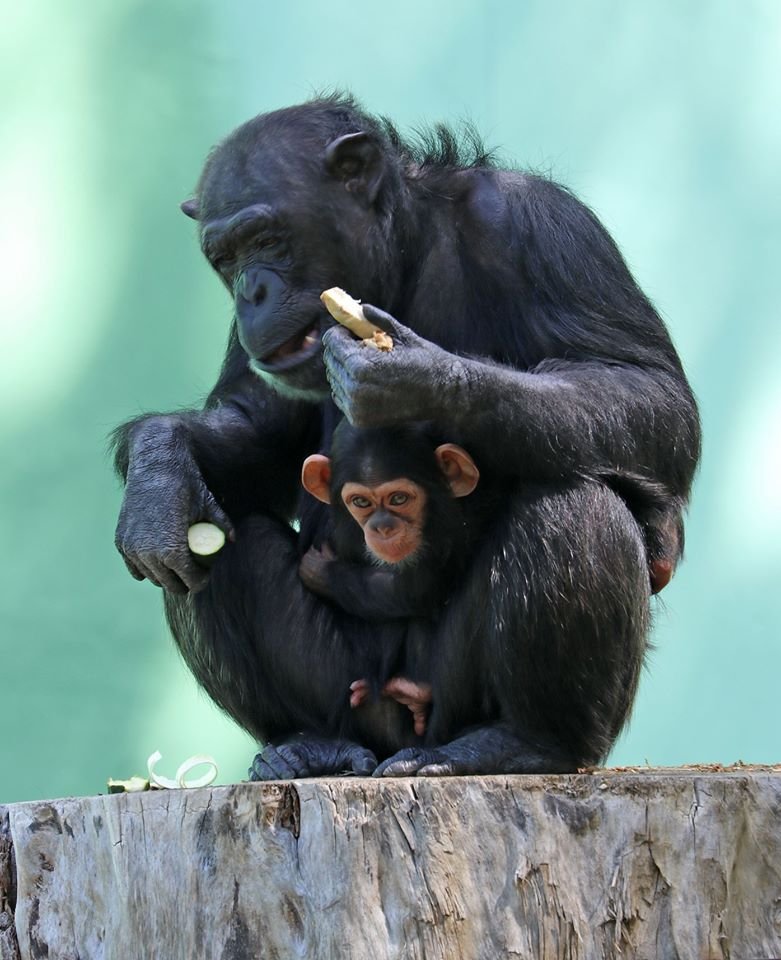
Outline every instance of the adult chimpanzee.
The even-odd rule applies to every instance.
[[[118,468],[128,481],[116,540],[133,576],[164,586],[169,621],[183,656],[212,698],[250,732],[267,741],[258,777],[374,770],[375,758],[364,745],[383,740],[381,774],[565,771],[603,759],[628,715],[646,646],[650,587],[641,531],[622,498],[596,478],[612,471],[636,475],[668,492],[650,557],[674,564],[682,545],[681,516],[700,451],[696,405],[665,327],[596,217],[565,189],[543,177],[499,168],[469,137],[469,155],[444,127],[416,147],[402,139],[390,123],[364,114],[350,98],[332,97],[260,116],[236,130],[211,154],[186,213],[198,221],[203,251],[235,300],[236,319],[220,377],[203,410],[141,417],[117,431]],[[468,574],[437,622],[428,744],[406,746],[406,734],[375,736],[375,719],[406,708],[392,700],[352,711],[356,726],[350,739],[332,705],[355,677],[354,651],[329,606],[305,588],[298,576],[299,560],[311,544],[305,523],[298,539],[289,522],[298,515],[298,473],[305,455],[327,448],[333,415],[328,386],[335,403],[353,424],[364,427],[431,418],[463,443],[484,469],[520,481],[470,562]],[[366,306],[367,318],[392,334],[396,348],[387,353],[366,350],[330,321],[319,301],[320,292],[336,284],[400,319]],[[186,528],[197,519],[215,522],[233,539],[208,575],[186,551]]]

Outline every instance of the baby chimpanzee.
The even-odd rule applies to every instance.
[[[334,434],[330,458],[320,454],[307,457],[302,469],[302,484],[308,492],[331,507],[331,546],[311,547],[301,560],[300,574],[305,585],[359,620],[375,622],[370,630],[375,652],[368,676],[351,684],[351,706],[363,704],[373,689],[404,703],[413,712],[416,733],[423,734],[431,686],[419,675],[417,681],[393,674],[397,669],[421,671],[421,656],[428,661],[427,641],[420,642],[420,620],[435,617],[468,562],[479,526],[477,505],[468,510],[460,501],[476,489],[480,473],[470,454],[453,443],[438,443],[430,424],[414,423],[395,428],[356,429],[343,420]]]

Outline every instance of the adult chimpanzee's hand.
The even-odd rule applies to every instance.
[[[208,521],[219,527],[232,539],[233,530],[229,520],[205,485],[198,468],[188,451],[179,447],[161,431],[153,431],[153,421],[143,424],[133,438],[125,494],[116,531],[115,543],[132,576],[139,580],[145,579],[174,593],[200,590],[208,581],[208,572],[194,560],[187,543],[188,527],[197,521]]]
[[[460,359],[421,337],[386,313],[368,304],[363,304],[365,318],[391,335],[395,346],[388,352],[373,349],[357,340],[343,327],[337,326],[328,330],[323,337],[325,363],[334,401],[353,425],[361,427],[376,427],[409,420],[436,417],[437,411],[449,409],[463,379],[464,365]]]

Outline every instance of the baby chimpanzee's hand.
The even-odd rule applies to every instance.
[[[426,721],[429,706],[432,700],[432,690],[430,684],[417,682],[401,677],[394,677],[387,682],[381,692],[383,696],[392,698],[401,704],[407,706],[413,715],[414,728],[416,735],[421,736],[425,733]],[[370,683],[365,679],[353,682],[350,686],[350,706],[354,708],[359,706],[369,698],[370,692]]]
[[[335,562],[335,555],[328,545],[324,544],[320,551],[312,545],[301,559],[299,567],[299,576],[308,589],[322,596],[331,597],[331,592],[328,577],[328,569],[331,563]]]

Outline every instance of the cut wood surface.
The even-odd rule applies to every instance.
[[[601,771],[582,775],[376,780],[337,778],[56,800],[0,806],[0,960],[92,960],[310,958],[372,960],[394,958],[459,960],[621,958],[707,960],[781,957],[781,771],[777,768]]]

